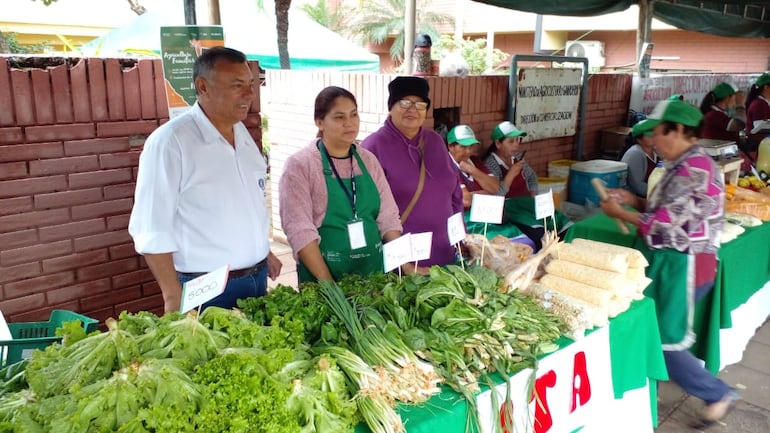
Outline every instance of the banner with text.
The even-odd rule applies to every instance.
[[[582,84],[582,69],[566,69],[526,68],[519,71],[515,97],[515,123],[518,128],[527,132],[527,136],[522,141],[542,140],[542,139],[575,135]]]
[[[614,399],[610,353],[609,327],[603,327],[589,334],[585,337],[541,359],[534,375],[531,369],[524,370],[511,377],[511,406],[505,406],[506,384],[496,386],[497,399],[492,398],[492,390],[488,390],[476,396],[483,433],[495,433],[495,423],[500,422],[504,432],[557,433],[613,431],[604,429],[608,425],[633,425],[638,427],[627,431],[651,432],[653,423],[649,409],[633,417],[635,424],[624,424],[624,420],[617,420],[618,413],[608,413],[607,408],[614,407],[620,410],[623,406]],[[649,403],[643,401],[642,407],[649,407]],[[528,386],[533,379],[535,384]],[[643,399],[646,393],[640,392]]]
[[[170,119],[182,113],[196,102],[196,93],[193,81],[193,65],[198,56],[207,48],[224,45],[224,32],[222,26],[174,26],[174,27],[160,27],[161,53],[166,92]]]
[[[659,101],[666,99],[672,95],[679,94],[683,95],[684,101],[699,107],[705,95],[720,83],[725,82],[732,84],[738,89],[748,93],[751,84],[755,82],[760,74],[729,74],[673,75],[653,76],[646,78],[641,78],[635,74],[633,79],[630,108],[638,112],[650,114]]]

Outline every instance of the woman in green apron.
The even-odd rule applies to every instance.
[[[279,185],[279,202],[282,228],[298,261],[298,281],[336,280],[346,274],[358,274],[365,275],[383,271],[382,243],[400,237],[402,228],[399,219],[398,211],[383,171],[373,154],[354,145],[360,125],[355,97],[346,89],[330,86],[321,91],[316,98],[314,118],[318,131],[317,138],[287,160]]]

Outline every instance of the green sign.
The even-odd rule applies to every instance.
[[[161,52],[169,114],[172,118],[181,113],[195,103],[196,97],[195,87],[193,81],[193,64],[202,51],[211,47],[224,45],[224,32],[222,26],[173,26],[173,27],[160,27]]]

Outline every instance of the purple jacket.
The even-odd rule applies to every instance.
[[[418,201],[403,225],[403,233],[433,232],[431,256],[429,260],[418,263],[422,266],[451,264],[455,262],[455,246],[449,244],[447,229],[447,219],[454,214],[463,211],[462,193],[457,180],[456,170],[442,138],[432,130],[422,128],[417,136],[410,140],[399,131],[388,117],[383,127],[365,139],[360,146],[370,151],[377,157],[384,171],[400,213],[406,209],[416,190],[419,179],[421,160],[418,144],[420,136],[424,138],[426,173],[423,189]]]

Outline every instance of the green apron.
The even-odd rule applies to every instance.
[[[351,146],[351,158],[354,156],[363,174],[355,176],[354,182],[343,173],[341,177],[336,173],[323,144],[319,142],[319,146],[328,196],[326,215],[318,230],[320,237],[319,247],[323,258],[332,276],[336,280],[346,274],[355,274],[366,275],[383,271],[382,241],[376,221],[380,208],[380,197],[376,186],[355,149],[355,146]],[[352,250],[348,232],[348,225],[354,221],[362,221],[366,246]],[[300,261],[298,268],[298,282],[315,281],[317,280]],[[353,211],[355,206],[357,216]]]

